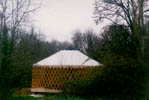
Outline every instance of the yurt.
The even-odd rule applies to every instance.
[[[66,81],[77,80],[87,80],[89,79],[91,75],[90,74],[91,70],[95,72],[92,73],[98,73],[97,69],[100,69],[101,64],[98,62],[85,55],[79,51],[77,50],[62,50],[58,52],[49,57],[46,58],[34,64],[33,63],[32,72],[32,86],[31,91],[34,92],[61,92],[63,89],[64,84]]]

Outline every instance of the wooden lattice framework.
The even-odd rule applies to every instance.
[[[33,66],[32,71],[32,86],[31,91],[34,92],[60,92],[62,91],[64,86],[64,82],[74,80],[88,80],[92,78],[96,75],[100,73],[101,67],[97,66],[99,67],[84,66],[86,67],[80,66],[39,66],[41,67],[37,66]]]

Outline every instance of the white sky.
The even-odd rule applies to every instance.
[[[102,24],[101,24],[97,26],[95,24],[92,17],[93,17],[94,5],[93,7],[94,0],[42,0],[42,5],[40,9],[36,13],[33,17],[34,20],[35,18],[35,22],[34,23],[36,28],[37,28],[46,36],[46,40],[50,40],[55,39],[61,41],[70,41],[72,36],[72,34],[74,31],[80,29],[78,30],[84,31],[88,29],[88,28],[92,28],[95,32],[99,32],[101,28]]]

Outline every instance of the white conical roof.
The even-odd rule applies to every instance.
[[[36,66],[97,66],[101,65],[101,64],[85,55],[79,51],[77,50],[62,50],[58,52],[49,57],[46,58],[40,61],[33,65]]]

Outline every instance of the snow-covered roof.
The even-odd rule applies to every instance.
[[[58,52],[49,57],[46,58],[40,61],[33,65],[34,66],[97,66],[101,65],[100,63],[94,60],[80,52],[81,51],[75,50],[62,50]]]

